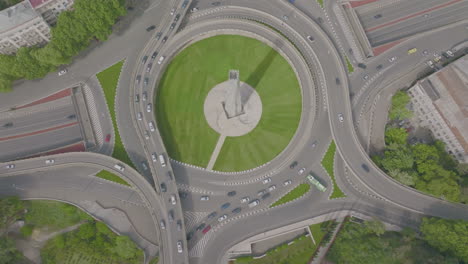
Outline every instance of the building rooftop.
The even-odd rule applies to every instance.
[[[0,34],[8,31],[29,21],[39,16],[39,15],[32,7],[28,0],[22,2],[1,11],[0,12]]]
[[[51,1],[49,0],[29,0],[30,3],[33,8],[35,8],[45,3]]]

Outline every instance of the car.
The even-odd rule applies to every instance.
[[[212,5],[214,6],[218,6],[222,3],[220,2],[213,2]]]
[[[170,182],[173,178],[173,176],[171,171],[168,171],[166,175],[166,177]]]
[[[238,214],[237,213],[241,212],[241,209],[242,208],[238,207],[232,210],[233,215],[234,214]]]
[[[214,218],[217,214],[217,212],[213,212],[211,213],[206,217],[209,219],[210,219]]]
[[[211,226],[209,225],[203,229],[202,232],[204,234],[206,234],[211,228]]]
[[[428,50],[423,50],[422,53],[423,55],[427,56],[429,54]]]
[[[264,200],[270,197],[272,195],[270,193],[266,193],[260,198],[263,200]]]
[[[177,14],[175,17],[174,21],[177,22],[179,20],[180,16],[180,14]]]
[[[116,164],[115,163],[114,168],[122,172],[126,169],[125,168],[122,164]]]
[[[198,231],[199,231],[203,230],[206,225],[205,223],[201,223],[196,229]]]
[[[451,57],[455,56],[454,55],[454,54],[451,50],[447,50],[446,53],[448,55]]]
[[[363,63],[358,63],[357,66],[360,68],[365,69],[368,67]]]
[[[363,77],[364,80],[368,80],[369,79],[369,75],[367,74],[366,73]]]
[[[143,113],[139,112],[137,114],[137,120],[140,120],[141,122],[142,118],[142,114]]]
[[[413,53],[417,52],[417,48],[412,48],[407,51],[407,52],[410,56],[410,54],[415,54]]]
[[[76,119],[76,114],[70,114],[72,115],[68,115],[67,118],[68,119]]]
[[[176,205],[177,203],[176,198],[174,194],[173,193],[170,197],[169,201],[170,201],[172,205]]]
[[[141,79],[141,75],[138,75],[135,80],[136,85],[140,84]]]
[[[192,13],[198,12],[196,11],[200,10],[196,7],[193,8],[189,11]]]
[[[165,221],[163,219],[162,221],[161,219],[160,224],[161,229],[164,229],[162,230],[166,229]]]
[[[428,18],[429,17],[429,13],[428,15],[427,13],[423,15],[424,18]]]
[[[361,164],[361,166],[363,169],[364,170],[367,172],[369,172],[370,171],[368,166],[365,164]]]
[[[140,98],[139,94],[136,94],[135,97],[135,101],[137,104],[140,100]]]
[[[173,222],[174,220],[174,211],[171,209],[168,213],[168,218],[170,222]]]
[[[261,196],[265,194],[267,192],[265,191],[267,190],[263,189],[259,191],[258,190],[257,196]]]
[[[435,67],[434,63],[430,60],[425,63],[431,68],[434,68]]]
[[[145,129],[144,136],[147,141],[150,137],[150,135],[148,131],[146,130]]]
[[[7,122],[9,123],[5,123],[3,126],[4,128],[8,128],[13,126],[13,123],[11,122]]]
[[[152,121],[148,123],[149,128],[151,132],[154,132],[155,131],[155,127],[153,122]]]
[[[143,170],[148,170],[148,166],[146,162],[147,161],[142,161],[141,164],[143,168]]]
[[[312,42],[314,41],[314,38],[313,37],[309,35],[308,37],[307,35],[307,39]]]
[[[438,63],[442,58],[442,56],[441,56],[437,54],[438,55],[433,55],[435,56],[434,61],[434,62]]]
[[[221,210],[227,209],[231,204],[228,202],[226,203],[225,203],[221,206]]]
[[[178,231],[181,231],[182,229],[182,224],[181,220],[177,220],[176,227]]]
[[[218,222],[221,222],[227,219],[227,215],[225,214],[223,215],[218,218]]]
[[[165,43],[167,41],[168,37],[166,36],[162,39],[162,43]]]
[[[186,237],[186,238],[188,241],[191,240],[194,234],[194,232],[192,231],[188,233]]]
[[[62,76],[66,74],[68,71],[67,69],[64,69],[58,72],[58,76]]]
[[[313,141],[315,142],[312,142],[311,147],[314,148],[317,146],[317,141]]]
[[[294,162],[290,164],[290,169],[294,169],[298,164],[297,160],[296,162],[295,160]]]
[[[343,122],[344,120],[343,114],[342,113],[338,113],[338,118],[340,122]]]
[[[145,64],[147,62],[148,58],[148,56],[144,56],[142,59],[142,64]]]
[[[174,24],[173,22],[170,26],[170,30],[174,29],[176,25],[175,21]]]
[[[179,196],[182,200],[183,199],[187,198],[188,194],[187,192],[179,191]]]
[[[230,197],[231,197],[236,195],[236,191],[231,191],[226,194]]]
[[[159,154],[159,156],[158,156],[161,166],[164,167],[166,166],[166,163],[165,158],[163,154]]]
[[[252,208],[258,205],[258,204],[261,202],[257,199],[253,201],[248,204],[250,208]]]
[[[163,60],[164,62],[165,56],[161,56],[158,60],[158,64],[162,64]]]
[[[179,240],[177,243],[177,249],[178,253],[182,253],[183,251],[182,245],[182,241]]]
[[[339,78],[337,78],[335,79],[336,85],[341,85],[341,82]]]
[[[8,164],[4,167],[7,169],[11,169],[15,168],[15,164]]]
[[[152,25],[146,28],[147,33],[148,32],[153,30],[157,27],[154,25]]]
[[[111,136],[111,134],[107,134],[105,138],[105,142],[110,142]]]
[[[173,7],[170,11],[170,14],[171,16],[174,15],[176,9],[174,8]]]
[[[322,17],[318,17],[318,19],[317,17],[318,23],[322,24],[324,21]]]
[[[269,177],[267,178],[262,181],[264,185],[265,184],[270,183],[271,182],[271,178]]]
[[[186,8],[188,4],[188,0],[185,0],[182,5],[181,7],[184,8]]]
[[[55,162],[55,160],[53,159],[48,159],[44,162],[47,164],[54,164]]]
[[[305,168],[301,168],[298,172],[299,175],[301,175],[305,172]]]
[[[290,185],[292,182],[292,180],[287,180],[285,181],[284,181],[283,185],[286,186]]]
[[[209,196],[201,196],[200,200],[203,201],[208,201],[209,200]]]
[[[161,37],[162,35],[162,32],[158,32],[155,36],[155,37],[158,41]]]
[[[146,109],[146,110],[148,113],[152,111],[152,104],[150,103],[148,103]]]
[[[149,82],[149,78],[147,76],[144,80],[144,86],[147,86]]]
[[[240,202],[241,200],[241,203],[245,203],[250,201],[250,198],[248,197],[245,197],[241,198]]]
[[[276,189],[276,185],[271,185],[268,189],[269,192],[271,192],[275,190]]]
[[[392,57],[388,59],[389,62],[393,62],[396,61],[397,57],[395,56]]]
[[[155,51],[155,53],[154,51],[151,57],[152,60],[153,58],[153,60],[157,57],[158,53],[158,52]]]
[[[151,154],[152,161],[155,162],[157,161],[157,155],[155,152]]]
[[[160,188],[162,192],[166,192],[167,191],[167,187],[165,183],[164,182],[160,184]]]
[[[287,15],[283,15],[282,19],[283,18],[286,22],[288,20],[288,16]]]
[[[150,63],[147,65],[146,72],[150,72],[150,71],[152,67],[152,63]]]
[[[147,93],[145,90],[142,94],[142,101],[146,101],[148,96],[147,97]]]
[[[381,70],[383,67],[383,66],[384,65],[380,64],[377,66],[376,67],[377,70]]]

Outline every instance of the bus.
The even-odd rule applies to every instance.
[[[310,174],[306,176],[306,177],[312,185],[313,185],[319,190],[323,192],[325,192],[326,191],[326,187],[321,184],[312,174],[313,173],[308,173]]]

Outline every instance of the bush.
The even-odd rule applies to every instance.
[[[20,229],[20,233],[25,237],[27,237],[31,236],[32,233],[34,228],[33,227],[32,225],[25,225]]]

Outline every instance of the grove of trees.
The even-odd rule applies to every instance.
[[[56,70],[58,66],[65,64],[69,64],[78,53],[88,47],[91,40],[96,39],[102,41],[106,40],[112,31],[112,27],[117,19],[126,14],[125,4],[125,0],[76,0],[72,10],[63,12],[59,15],[56,26],[52,28],[52,36],[50,42],[43,47],[21,47],[15,55],[6,55],[0,54],[0,92],[10,91],[14,80],[22,79],[24,78],[30,80],[44,77],[48,73]]]

